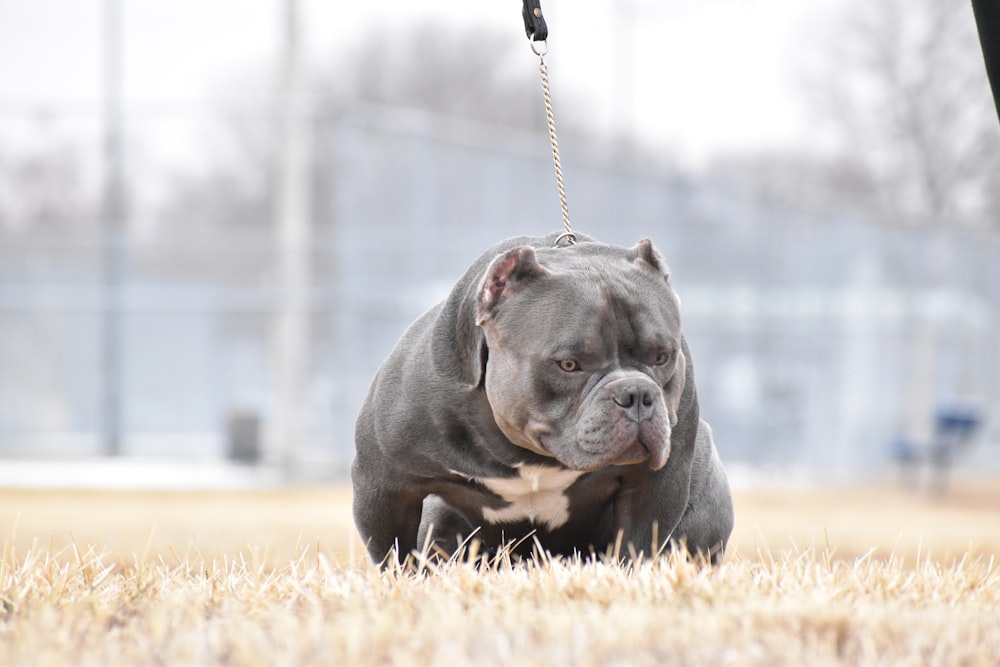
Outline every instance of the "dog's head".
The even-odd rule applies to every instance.
[[[517,247],[496,257],[483,274],[476,293],[477,324],[481,327],[488,353],[485,371],[485,389],[497,425],[512,443],[556,460],[570,469],[585,470],[646,462],[655,470],[664,466],[669,456],[671,430],[676,424],[685,382],[686,362],[682,346],[678,297],[670,285],[668,267],[648,239],[631,248],[584,242],[568,248]]]

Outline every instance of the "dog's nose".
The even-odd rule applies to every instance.
[[[629,412],[634,411],[637,418],[642,419],[650,414],[655,401],[655,389],[645,383],[631,382],[625,382],[615,388],[612,397],[615,403],[620,407]]]

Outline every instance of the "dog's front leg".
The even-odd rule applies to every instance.
[[[687,490],[678,483],[671,491],[671,502],[665,502],[666,493],[657,493],[658,485],[654,483],[634,485],[627,484],[621,489],[614,502],[613,523],[613,538],[618,545],[619,557],[627,558],[634,554],[642,554],[647,557],[658,555],[667,547],[680,518],[687,499]]]
[[[352,471],[354,486],[353,513],[360,535],[373,561],[385,567],[390,563],[389,556],[393,554],[397,562],[402,563],[417,546],[417,536],[420,523],[423,494],[404,489],[403,485],[387,483],[392,481],[370,475],[356,463]]]

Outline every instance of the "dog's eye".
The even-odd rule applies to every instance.
[[[559,366],[562,371],[569,373],[579,370],[579,363],[575,359],[571,359],[567,358],[559,361]]]
[[[671,353],[665,351],[661,351],[655,358],[654,363],[656,366],[660,366],[664,365],[670,361],[672,357]]]

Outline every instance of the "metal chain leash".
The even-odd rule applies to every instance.
[[[544,57],[547,51],[546,42],[541,42],[541,48],[536,48],[537,42],[531,42],[532,51],[539,56],[539,67],[547,125],[551,148],[554,169],[563,222],[564,232],[556,241],[557,246],[564,239],[571,245],[577,242],[571,226],[559,151],[547,69]]]
[[[571,245],[577,243],[571,227],[559,152],[547,70],[544,58],[548,50],[547,43],[548,29],[541,12],[539,0],[524,0],[523,17],[526,31],[533,53],[539,57],[539,68],[549,137],[564,228],[564,232],[554,241],[557,246],[564,241]]]

